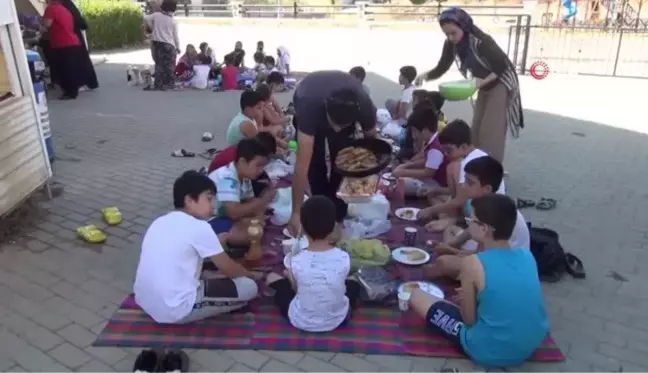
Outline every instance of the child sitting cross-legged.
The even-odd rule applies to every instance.
[[[241,93],[239,102],[240,106],[240,112],[234,116],[230,122],[226,134],[226,140],[229,145],[236,145],[241,139],[248,138],[254,138],[259,131],[264,131],[263,127],[259,128],[256,118],[262,117],[262,111],[265,105],[262,95],[253,90],[246,90]]]
[[[286,278],[273,273],[267,276],[268,286],[275,290],[274,300],[281,314],[288,319],[295,328],[310,332],[325,332],[333,330],[349,320],[351,311],[358,299],[361,287],[357,281],[347,280],[350,269],[350,257],[345,251],[330,244],[330,238],[336,223],[336,206],[330,199],[324,196],[316,195],[305,201],[301,209],[301,221],[303,232],[309,240],[309,247],[289,258],[289,267],[285,272]]]
[[[251,219],[264,217],[268,207],[276,195],[276,189],[270,185],[266,186],[257,198],[255,195],[252,181],[259,179],[269,161],[269,150],[256,139],[243,139],[238,144],[236,150],[236,160],[227,165],[219,168],[209,174],[209,178],[216,184],[217,216],[210,220],[209,223],[216,233],[230,232],[228,239],[228,244],[239,246],[246,246],[249,242],[247,231]]]
[[[407,129],[411,131],[414,143],[419,144],[417,147],[422,149],[423,156],[419,157],[415,157],[411,160],[396,167],[391,174],[395,177],[404,178],[406,196],[418,196],[419,191],[424,187],[429,188],[439,186],[446,187],[447,168],[447,162],[442,151],[437,132],[438,120],[436,108],[423,106],[416,109],[409,117],[407,123]]]
[[[463,120],[457,119],[450,122],[438,135],[438,139],[444,154],[448,158],[447,187],[439,187],[431,189],[427,193],[431,206],[420,211],[418,216],[419,220],[427,221],[437,219],[427,224],[426,228],[432,231],[443,232],[447,227],[455,223],[456,219],[464,205],[467,198],[460,193],[459,185],[465,183],[465,167],[467,163],[477,158],[489,155],[472,144],[470,126]],[[496,192],[500,194],[505,194],[505,185],[503,180]]]
[[[158,323],[186,323],[229,312],[241,308],[258,295],[258,289],[254,280],[261,277],[257,273],[249,271],[231,259],[225,252],[222,245],[227,239],[227,234],[217,235],[207,221],[213,214],[212,200],[216,190],[214,183],[207,176],[196,171],[186,171],[173,184],[173,203],[176,210],[157,218],[150,226],[144,236],[133,289],[136,303]],[[200,279],[204,259],[211,261],[225,277],[216,279]]]
[[[459,263],[459,280],[461,284],[453,303],[416,289],[410,294],[410,308],[425,320],[428,330],[442,335],[464,351],[476,364],[489,368],[504,368],[518,365],[529,359],[546,337],[549,329],[536,262],[528,248],[511,247],[511,239],[518,217],[516,205],[508,196],[490,194],[471,200],[471,216],[467,219],[469,235],[480,244],[482,250],[476,254],[461,257]]]
[[[446,276],[454,279],[458,276],[462,257],[478,252],[482,249],[477,242],[471,239],[469,230],[458,226],[449,226],[444,233],[444,242],[435,245],[434,250],[438,258],[431,264],[424,268],[424,275],[428,278]],[[460,186],[461,192],[467,199],[464,205],[463,212],[464,218],[470,218],[473,209],[471,204],[473,199],[492,194],[497,191],[503,179],[504,171],[500,162],[489,156],[484,156],[469,161],[464,168],[465,174],[465,182]],[[529,250],[530,245],[529,229],[523,216],[518,210],[515,223],[509,242],[511,247]]]
[[[210,174],[219,168],[228,166],[237,160],[237,145],[230,146],[215,154],[207,169],[208,174]],[[275,137],[268,132],[258,132],[255,138],[267,151],[270,157],[274,156],[277,152],[277,143]],[[264,189],[270,184],[270,179],[265,171],[260,174],[259,177],[251,181],[252,186],[255,197],[260,197]]]

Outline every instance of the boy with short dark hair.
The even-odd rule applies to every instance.
[[[329,244],[336,224],[336,206],[328,197],[316,195],[304,202],[301,209],[301,221],[302,229],[309,241],[309,248],[289,257],[289,264],[284,277],[274,274],[267,275],[268,286],[275,290],[274,300],[282,315],[287,318],[294,327],[308,332],[327,332],[335,329],[347,321],[360,293],[360,284],[355,281],[347,280],[350,270],[350,257],[345,251]]]
[[[400,100],[388,99],[385,104],[385,108],[389,111],[394,121],[404,124],[412,109],[412,94],[416,87],[412,84],[416,78],[417,72],[415,66],[404,66],[400,68],[399,83],[403,88]]]
[[[440,333],[463,350],[479,366],[502,368],[519,365],[529,358],[541,344],[550,330],[545,308],[536,263],[530,250],[510,246],[510,241],[517,219],[516,205],[509,197],[492,193],[472,200],[470,216],[466,219],[471,237],[481,244],[483,250],[476,254],[460,258],[459,275],[460,287],[454,303],[436,297],[417,289],[412,292],[409,303],[414,312],[425,319],[428,328],[435,333]]]
[[[448,174],[447,181],[448,187],[445,188],[441,187],[431,190],[427,195],[431,200],[442,195],[449,195],[450,199],[439,203],[437,199],[434,205],[420,211],[418,217],[422,220],[429,220],[435,217],[448,214],[455,217],[463,207],[466,201],[466,197],[459,193],[461,184],[465,183],[465,165],[472,160],[480,157],[487,156],[487,154],[473,145],[471,141],[471,131],[469,125],[463,120],[457,119],[450,122],[443,131],[439,133],[438,139],[444,154],[448,159]],[[450,225],[454,224],[454,220],[450,219],[444,219],[427,224],[427,228],[434,231],[443,231]],[[502,180],[496,193],[505,194],[505,185]]]
[[[436,261],[424,269],[425,276],[431,278],[444,276],[455,278],[459,275],[461,257],[471,254],[482,249],[477,242],[471,239],[469,230],[454,226],[450,226],[444,233],[444,242],[435,245],[434,250],[438,257]],[[467,163],[464,169],[466,182],[461,185],[463,195],[467,198],[462,213],[465,218],[470,218],[472,210],[471,200],[495,193],[499,188],[504,176],[503,167],[500,162],[489,156],[485,156],[474,159]],[[530,249],[530,238],[528,226],[522,214],[518,210],[515,226],[509,241],[510,247]]]
[[[236,145],[241,139],[246,138],[250,139],[255,137],[260,129],[255,119],[261,116],[265,103],[261,94],[253,90],[246,90],[241,93],[240,100],[240,112],[231,120],[226,133],[226,140],[229,145]]]
[[[269,185],[262,192],[259,197],[255,197],[252,182],[260,177],[269,161],[269,150],[255,139],[242,139],[236,147],[236,160],[225,166],[217,169],[209,174],[209,178],[216,184],[217,217],[209,221],[216,233],[228,232],[233,229],[243,232],[247,229],[247,219],[263,216],[269,205],[273,200],[276,194],[276,189]],[[230,239],[242,244],[247,242],[246,235],[236,235]]]
[[[216,190],[214,183],[206,176],[196,171],[187,171],[176,180],[173,187],[173,202],[176,210],[157,218],[150,226],[144,236],[134,286],[135,300],[142,309],[158,323],[186,323],[210,317],[241,308],[258,295],[258,289],[254,279],[261,278],[255,273],[249,271],[231,259],[224,251],[222,245],[227,239],[227,234],[217,235],[206,220],[212,216],[213,212],[212,200]],[[203,260],[210,260],[226,278],[212,279],[200,279]]]
[[[413,141],[417,149],[422,149],[423,157],[415,157],[411,160],[396,167],[392,172],[393,177],[405,178],[405,196],[417,196],[420,189],[425,185],[429,188],[440,186],[446,186],[446,171],[447,163],[442,152],[437,133],[438,118],[435,109],[431,107],[418,107],[409,117],[407,123],[407,129],[412,131]]]

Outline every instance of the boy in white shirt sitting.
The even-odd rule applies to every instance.
[[[427,223],[426,228],[432,231],[443,232],[446,228],[454,223],[465,203],[467,198],[461,194],[459,186],[465,182],[465,166],[470,160],[489,155],[472,143],[470,126],[464,121],[460,119],[454,119],[438,134],[438,139],[444,154],[449,163],[447,167],[447,188],[439,187],[431,190],[428,194],[428,200],[434,202],[432,206],[419,211],[418,219],[426,221],[437,217],[441,219]],[[496,192],[500,194],[507,194],[503,180]],[[444,195],[450,198],[438,198]]]
[[[425,267],[424,274],[429,278],[444,276],[456,278],[459,273],[461,257],[475,253],[481,249],[476,241],[472,240],[468,230],[457,226],[450,226],[444,233],[444,242],[435,245],[434,250],[438,256],[435,262]],[[477,198],[495,193],[499,188],[502,182],[504,173],[502,163],[489,156],[482,156],[469,161],[464,168],[465,174],[465,182],[460,185],[461,192],[466,198],[463,210],[463,218],[470,218],[472,210],[472,200]],[[526,221],[521,213],[517,210],[517,218],[509,243],[511,248],[517,248],[530,249],[530,235]]]
[[[336,208],[334,202],[325,196],[317,195],[308,199],[301,208],[301,219],[302,229],[309,241],[309,247],[289,259],[289,267],[285,271],[286,279],[274,273],[267,276],[268,286],[275,290],[274,300],[282,315],[287,318],[294,327],[309,332],[327,332],[335,329],[349,319],[351,310],[360,295],[361,286],[357,281],[347,280],[350,269],[350,257],[345,251],[331,245],[329,239],[334,230],[336,222]]]
[[[259,274],[249,271],[234,261],[225,253],[221,244],[227,239],[227,234],[217,235],[206,220],[213,215],[212,199],[216,191],[214,183],[205,175],[195,171],[187,171],[175,181],[173,188],[173,200],[176,210],[156,219],[148,229],[144,237],[134,285],[135,300],[140,307],[158,323],[186,323],[229,312],[243,307],[259,293],[254,279],[261,279]],[[200,279],[204,259],[209,259],[226,278],[210,279]]]

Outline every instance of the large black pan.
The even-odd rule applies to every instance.
[[[377,164],[375,167],[368,169],[356,171],[351,171],[340,169],[336,166],[336,159],[333,160],[332,165],[333,171],[343,176],[360,178],[365,177],[379,173],[389,165],[392,159],[392,146],[384,140],[373,138],[363,138],[361,139],[354,140],[345,147],[359,147],[367,149],[375,154],[377,160]]]

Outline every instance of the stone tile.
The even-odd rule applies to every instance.
[[[395,372],[409,372],[412,368],[413,364],[412,361],[407,359],[407,357],[398,356],[378,355],[367,355],[365,358],[367,361],[380,367]]]
[[[95,341],[96,335],[85,328],[77,324],[71,324],[56,332],[61,336],[74,345],[78,347],[83,349],[91,345]]]
[[[124,359],[129,355],[123,349],[116,347],[94,347],[90,346],[85,348],[84,351],[93,356],[108,364],[109,365],[113,365]]]
[[[194,361],[204,367],[209,371],[227,371],[236,364],[235,360],[226,354],[218,351],[208,350],[198,350],[190,355],[191,361]]]
[[[104,318],[69,301],[60,297],[54,297],[47,300],[43,303],[44,307],[57,311],[66,315],[76,323],[86,327],[92,327],[106,320]]]
[[[0,344],[4,353],[8,355],[21,367],[30,372],[64,372],[70,370],[57,362],[37,348],[29,344],[24,340],[12,333],[0,330]]]
[[[297,364],[297,368],[307,372],[342,372],[347,371],[337,366],[307,355]]]
[[[377,371],[378,365],[372,363],[360,357],[355,356],[351,354],[343,353],[338,353],[334,358],[330,360],[330,363],[334,364],[348,371],[357,372]]]
[[[256,372],[259,370],[255,370],[249,367],[239,363],[237,363],[228,370],[228,372]]]
[[[42,327],[34,322],[15,313],[0,319],[0,324],[4,326],[7,330],[24,339],[36,347],[44,351],[49,350],[63,342],[62,338]]]
[[[301,371],[292,366],[284,363],[273,359],[272,359],[266,363],[261,369],[260,371],[263,372],[278,372],[276,373],[284,372],[282,373]]]
[[[267,356],[254,350],[228,350],[224,352],[238,362],[246,365],[254,369],[260,369],[269,359]]]
[[[91,361],[85,364],[78,369],[79,372],[114,372],[114,369],[110,366],[98,360],[91,360]]]
[[[296,365],[304,356],[303,352],[295,351],[279,351],[259,350],[258,352],[265,354],[272,358],[284,363],[291,365]]]
[[[0,352],[0,371],[11,371],[10,369],[16,366],[16,362],[5,355],[4,352]]]
[[[64,343],[48,352],[48,354],[63,364],[71,368],[77,368],[83,365],[92,360],[92,357],[83,351],[69,343]]]

